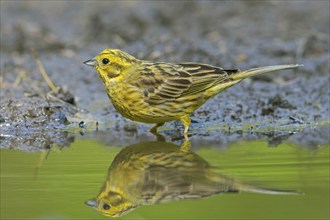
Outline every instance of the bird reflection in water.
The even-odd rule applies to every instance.
[[[241,191],[269,194],[297,194],[296,192],[290,191],[284,191],[260,188],[243,184],[229,177],[224,176],[209,165],[208,162],[195,153],[189,150],[189,143],[185,142],[181,147],[171,143],[158,141],[156,142],[138,143],[125,148],[116,156],[108,170],[107,178],[99,194],[96,199],[86,201],[86,204],[96,209],[105,215],[114,217],[121,216],[140,206],[167,202],[175,200],[192,199],[197,199],[211,196],[223,193],[237,193]]]

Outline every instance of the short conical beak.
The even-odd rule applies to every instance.
[[[83,63],[89,66],[95,67],[96,65],[97,67],[97,61],[95,59],[92,59],[88,60],[84,62]]]
[[[84,203],[87,205],[93,208],[97,208],[97,200],[95,199],[92,199],[88,200]]]

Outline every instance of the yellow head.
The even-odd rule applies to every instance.
[[[117,49],[105,49],[105,50],[95,57],[93,59],[85,61],[84,64],[94,67],[95,67],[103,81],[106,82],[108,78],[109,79],[117,77],[122,73],[122,71],[128,68],[137,62],[138,60],[132,56],[127,53]]]
[[[99,196],[95,199],[92,199],[85,202],[85,204],[94,208],[100,212],[104,215],[114,217],[118,217],[123,215],[131,211],[137,207],[139,205],[135,205],[129,200],[119,193],[117,192],[108,191],[110,192],[101,192]]]

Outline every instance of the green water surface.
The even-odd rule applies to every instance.
[[[237,180],[268,188],[280,190],[290,190],[302,192],[298,195],[269,195],[243,192],[217,195],[207,198],[175,201],[159,204],[142,206],[118,218],[127,219],[329,219],[329,145],[319,146],[312,150],[286,142],[276,147],[268,147],[266,141],[239,141],[224,149],[205,146],[199,146],[194,152],[213,167],[223,174]],[[84,204],[86,200],[97,196],[106,179],[108,170],[114,158],[124,147],[106,146],[96,140],[78,139],[68,148],[60,149],[55,147],[49,151],[35,153],[4,149],[1,150],[1,219],[110,219],[96,210]]]

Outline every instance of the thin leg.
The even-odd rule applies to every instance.
[[[188,135],[188,131],[191,121],[190,117],[191,116],[187,115],[180,118],[180,119],[184,126],[184,132],[185,140],[187,135]]]
[[[163,123],[157,123],[155,126],[150,129],[150,132],[156,136],[157,140],[158,141],[165,142],[165,137],[157,132],[158,127],[162,126],[163,125],[165,124]]]
[[[182,151],[189,152],[191,147],[191,142],[190,141],[186,139],[187,140],[183,140],[185,141],[181,144],[180,148]]]
[[[164,121],[163,123],[158,123],[153,127],[150,129],[150,132],[154,134],[158,133],[157,132],[158,127],[160,127],[164,125]]]
[[[189,133],[184,133],[184,139],[185,141],[189,141],[188,134]]]

